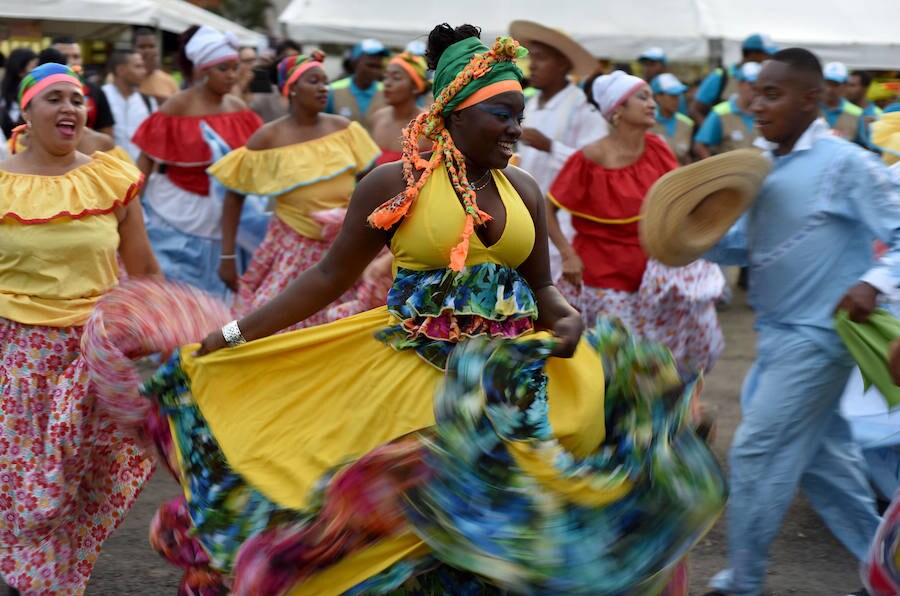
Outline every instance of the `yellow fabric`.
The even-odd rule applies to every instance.
[[[404,533],[384,540],[368,549],[351,554],[336,565],[326,569],[288,592],[289,596],[320,596],[339,595],[352,588],[368,578],[387,569],[392,565],[405,558],[421,557],[429,552],[428,547],[413,533]]]
[[[444,373],[423,360],[413,351],[396,351],[372,337],[378,331],[398,321],[383,306],[336,322],[269,337],[194,359],[195,345],[182,347],[182,366],[191,379],[192,393],[231,467],[272,501],[289,508],[302,509],[310,505],[310,493],[328,469],[355,459],[383,443],[434,425],[432,397]],[[547,362],[549,418],[556,437],[564,447],[581,458],[595,451],[605,436],[602,361],[585,341],[571,359],[552,358]],[[461,206],[453,194],[444,170],[434,172],[433,182],[442,180],[450,195],[438,189],[424,192],[413,216],[406,219],[393,238],[392,249],[406,257],[403,266],[420,270],[447,265],[446,252],[454,242],[463,220]],[[293,594],[337,594],[382,571],[402,558],[427,552],[427,548],[416,536],[405,534],[384,541],[344,559],[294,589]],[[507,224],[500,242],[488,249],[475,239],[470,252],[484,260],[515,266],[529,256],[535,233],[528,211],[504,176],[493,173],[506,206]],[[625,491],[624,487],[583,486],[575,482],[554,479],[545,462],[534,463],[534,458],[524,463],[542,469],[550,490],[560,489],[577,502],[595,502],[599,499],[613,500]]]
[[[134,164],[134,163],[127,151],[120,146],[116,145],[111,149],[106,152],[113,157],[129,164]]]
[[[443,162],[434,171],[422,189],[410,214],[404,220],[392,238],[391,249],[395,257],[394,266],[419,271],[446,267],[450,259],[450,251],[459,241],[465,222],[465,214],[462,206],[452,187]],[[533,248],[535,233],[530,214],[514,187],[499,170],[493,170],[492,175],[506,210],[506,223],[500,239],[487,248],[475,233],[471,236],[466,265],[489,262],[516,268],[527,259]]]
[[[117,252],[119,240],[117,219],[113,208],[135,196],[140,175],[136,168],[99,152],[93,155],[92,161],[61,176],[33,176],[0,171],[0,317],[26,324],[60,327],[84,324],[97,301],[118,279]]]
[[[317,240],[321,239],[321,225],[310,218],[310,213],[347,206],[356,183],[355,176],[371,165],[381,151],[367,132],[357,122],[352,122],[347,128],[309,141],[282,147],[254,151],[243,147],[232,151],[209,168],[208,172],[223,185],[239,193],[276,197],[275,215],[302,235]]]
[[[900,112],[891,112],[883,115],[879,120],[871,124],[871,140],[873,145],[883,150],[882,155],[883,161],[888,165],[893,165],[900,160]]]

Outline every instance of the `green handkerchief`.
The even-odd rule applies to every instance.
[[[894,384],[889,374],[887,362],[890,344],[895,339],[900,338],[900,321],[886,311],[879,309],[872,314],[867,322],[862,324],[851,321],[846,311],[842,310],[835,315],[835,327],[837,332],[861,370],[864,383],[866,389],[873,385],[879,390],[891,408],[900,406],[900,387]]]

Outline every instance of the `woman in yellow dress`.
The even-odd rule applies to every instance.
[[[289,113],[259,129],[248,141],[246,146],[233,151],[209,168],[210,175],[228,189],[222,215],[222,258],[219,268],[220,278],[238,294],[234,309],[238,317],[251,312],[278,294],[301,273],[320,260],[331,244],[322,235],[322,225],[315,219],[316,213],[347,207],[358,177],[371,167],[380,151],[364,129],[343,117],[323,113],[328,97],[328,80],[319,55],[299,55],[286,58],[278,64],[279,84],[291,103]],[[254,254],[246,272],[238,279],[235,257],[235,240],[246,194],[275,197],[275,210],[263,241]],[[324,312],[306,318],[295,327],[311,326],[327,321]],[[339,301],[353,299],[352,292]]]
[[[679,379],[672,357],[664,348],[632,341],[622,327],[604,320],[584,336],[580,317],[550,282],[544,200],[531,176],[507,164],[521,132],[523,75],[513,61],[522,51],[513,39],[501,38],[490,48],[481,43],[476,27],[440,25],[429,34],[429,65],[435,69],[436,102],[408,129],[403,161],[379,167],[363,179],[354,193],[342,230],[327,254],[264,306],[210,334],[200,346],[184,346],[142,390],[157,408],[153,434],[186,494],[161,508],[150,531],[153,544],[168,559],[186,568],[185,589],[255,594],[383,593],[400,588],[426,593],[506,590],[566,593],[653,593],[663,587],[674,565],[718,516],[724,497],[721,473],[707,448],[683,423],[690,386]],[[386,243],[394,255],[396,275],[387,305],[331,323],[274,336],[277,331],[313,314],[346,290]],[[435,143],[434,153],[421,155],[416,146],[422,133]]]
[[[0,162],[0,573],[7,584],[23,594],[83,594],[102,544],[124,518],[152,471],[152,460],[96,402],[96,388],[91,382],[81,341],[85,325],[99,299],[116,285],[119,273],[117,254],[132,277],[159,275],[159,268],[148,243],[137,195],[143,178],[135,167],[100,152],[87,155],[79,151],[87,117],[82,84],[73,71],[62,64],[44,64],[23,79],[19,99],[28,132],[29,148]]]

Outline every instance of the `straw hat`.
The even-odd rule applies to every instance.
[[[724,153],[672,171],[661,177],[650,190],[643,204],[639,230],[641,244],[648,255],[668,266],[683,266],[699,258],[717,243],[752,203],[771,167],[770,161],[756,149],[742,149]]]
[[[594,73],[597,69],[598,63],[595,57],[583,47],[563,32],[545,26],[535,22],[524,20],[515,20],[510,25],[510,35],[526,48],[529,48],[530,43],[537,42],[554,48],[568,58],[571,62],[573,67],[571,73],[578,77],[585,77]]]

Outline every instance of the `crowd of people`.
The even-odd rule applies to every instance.
[[[872,76],[797,48],[779,49],[762,33],[745,38],[741,62],[713,70],[692,92],[671,70],[664,48],[648,48],[637,57],[641,76],[620,70],[602,74],[592,54],[560,30],[519,19],[497,41],[481,40],[478,27],[441,25],[395,54],[376,39],[362,40],[348,51],[344,77],[330,82],[320,53],[287,41],[268,60],[207,25],[186,30],[177,59],[181,81],[162,70],[156,31],[135,29],[132,48],[112,51],[103,86],[85,81],[78,41],[59,36],[41,53],[16,48],[9,57],[0,90],[4,158],[0,163],[0,497],[0,573],[14,594],[83,593],[103,542],[121,522],[153,471],[156,454],[183,488],[183,495],[161,506],[150,529],[152,547],[184,571],[184,594],[383,593],[687,593],[688,552],[727,507],[728,567],[711,578],[709,595],[762,593],[771,542],[799,488],[849,552],[886,576],[859,593],[881,596],[900,586],[900,563],[874,560],[870,550],[896,546],[879,517],[873,483],[888,501],[900,484],[900,460],[893,451],[864,454],[847,418],[853,360],[834,328],[835,311],[862,325],[900,286],[900,105],[879,108],[865,98]],[[727,266],[744,267],[758,335],[757,358],[741,390],[742,420],[732,443],[727,480],[706,442],[714,423],[702,408],[702,380],[725,348],[716,310],[728,302]],[[743,207],[702,250],[676,257],[646,214],[652,198],[677,185],[702,195],[718,218],[741,198]],[[131,360],[163,352],[165,363],[139,388]],[[759,179],[741,187],[722,186],[731,174],[753,171]],[[900,371],[900,343],[889,364]]]

